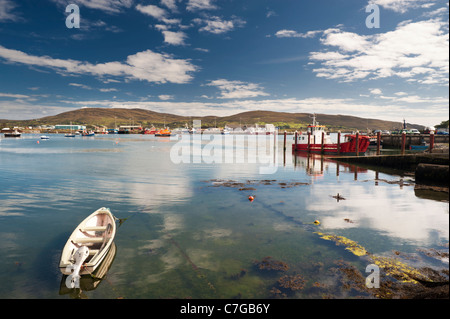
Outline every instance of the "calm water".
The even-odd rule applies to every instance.
[[[117,218],[128,218],[118,229],[115,241],[117,250],[104,280],[85,284],[81,297],[94,298],[273,298],[281,276],[301,274],[305,281],[303,290],[286,292],[286,298],[321,298],[325,296],[342,298],[358,296],[358,292],[343,289],[335,269],[338,259],[347,262],[364,273],[369,260],[356,256],[343,247],[319,237],[318,232],[343,236],[357,242],[375,255],[392,257],[400,252],[409,265],[448,268],[448,262],[425,257],[420,251],[427,249],[448,249],[449,231],[448,201],[416,196],[412,179],[314,158],[299,157],[294,160],[289,150],[283,159],[281,135],[277,141],[278,149],[272,154],[270,140],[267,154],[246,154],[256,146],[252,140],[235,147],[225,145],[223,154],[218,153],[217,142],[202,141],[191,149],[189,143],[168,138],[136,135],[108,135],[85,138],[66,138],[62,135],[51,135],[49,140],[40,140],[39,135],[24,135],[19,139],[2,138],[0,142],[0,283],[0,298],[77,298],[66,290],[58,266],[61,251],[69,235],[80,221],[100,207],[109,207]],[[290,267],[286,272],[259,270],[255,263],[268,256]],[[198,151],[216,150],[215,162]],[[338,193],[346,199],[339,201],[332,197]],[[269,168],[270,174],[262,174],[263,167]],[[248,201],[249,195],[255,195],[255,201]],[[314,220],[319,220],[321,225],[313,225]]]

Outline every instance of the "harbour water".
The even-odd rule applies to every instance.
[[[190,148],[189,160],[173,160],[192,142],[144,135],[98,135],[94,137],[67,138],[53,133],[48,140],[40,140],[39,135],[25,134],[20,138],[2,138],[0,142],[0,268],[0,298],[195,298],[374,298],[372,291],[352,288],[342,268],[351,269],[365,278],[367,265],[375,263],[376,257],[396,260],[416,269],[423,267],[448,270],[448,258],[434,258],[429,251],[448,251],[449,232],[448,197],[418,197],[413,177],[378,172],[353,165],[341,164],[320,157],[292,156],[289,144],[284,158],[281,135],[277,138],[275,152],[270,143],[273,137],[264,137],[270,145],[265,162],[248,156],[241,162],[236,155],[256,147],[252,139],[238,147],[224,145],[222,158],[232,155],[233,160],[211,161],[204,157],[196,159],[195,147]],[[114,215],[123,221],[118,228],[115,240],[116,250],[104,278],[75,292],[65,289],[63,278],[58,268],[61,251],[70,233],[88,215],[100,207],[109,207]],[[356,243],[370,254],[357,254],[344,243],[328,240],[334,235]],[[209,140],[198,140],[198,147],[215,149]],[[290,286],[286,284],[287,279],[292,279]]]

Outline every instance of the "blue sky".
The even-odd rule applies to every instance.
[[[254,110],[340,114],[407,122],[425,125],[435,125],[448,118],[449,38],[449,1],[435,0],[148,0],[0,0],[0,118],[15,119],[31,119],[85,107],[141,108],[161,112],[192,116],[216,115],[221,116]],[[80,10],[80,28],[68,28],[66,6],[75,3]],[[380,28],[367,28],[366,19],[373,11],[366,12],[367,5],[375,5],[379,8]]]

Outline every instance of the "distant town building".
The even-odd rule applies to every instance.
[[[55,124],[54,129],[58,130],[86,130],[86,126],[80,125],[56,125]]]

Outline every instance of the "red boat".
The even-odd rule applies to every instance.
[[[367,136],[356,134],[345,134],[345,142],[331,143],[331,137],[325,133],[325,126],[316,124],[315,115],[313,117],[313,124],[308,126],[306,133],[297,134],[297,141],[294,140],[292,147],[293,152],[305,152],[328,155],[335,155],[339,154],[344,155],[364,155],[370,143],[370,138]],[[358,152],[356,152],[357,148],[358,144]]]
[[[147,128],[141,133],[147,135],[147,134],[151,134],[153,135],[158,131],[154,128],[150,129],[148,129]]]

